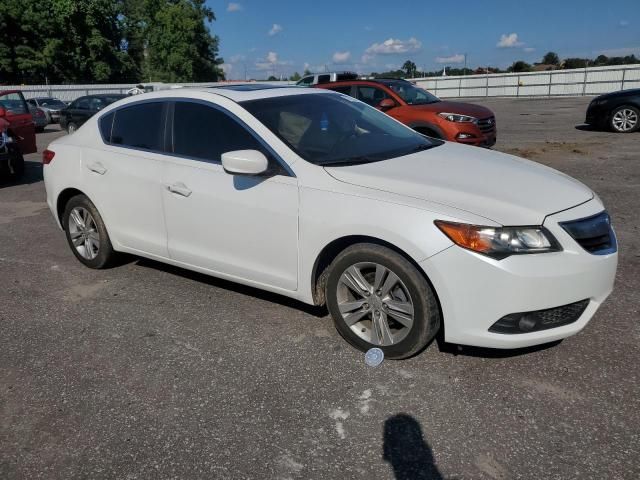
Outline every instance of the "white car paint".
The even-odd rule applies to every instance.
[[[604,210],[601,200],[587,187],[559,172],[532,162],[491,151],[448,143],[424,152],[365,165],[323,168],[303,160],[237,102],[284,95],[339,95],[329,90],[290,88],[247,91],[224,89],[185,89],[156,92],[123,99],[91,118],[74,134],[55,140],[48,148],[56,152],[54,160],[44,168],[48,205],[59,222],[58,198],[68,188],[80,190],[92,200],[103,217],[115,249],[272,291],[313,304],[314,264],[325,247],[348,235],[370,237],[392,244],[418,264],[433,285],[442,308],[446,341],[501,349],[544,343],[580,332],[612,289],[617,263],[617,253],[599,256],[587,253],[558,225],[559,221],[579,219]],[[220,105],[246,123],[285,163],[292,176],[240,177],[225,173],[221,164],[200,162],[103,144],[97,123],[101,116],[122,105],[153,99],[188,98]],[[500,261],[457,247],[435,225],[435,220],[493,226],[544,224],[562,244],[562,252],[513,256]],[[563,327],[516,335],[495,334],[486,330],[504,314],[559,306],[587,298],[592,302],[577,322]]]

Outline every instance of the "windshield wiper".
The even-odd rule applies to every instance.
[[[342,159],[338,159],[320,163],[321,166],[345,166],[362,164],[375,162],[381,160],[365,156],[360,156],[358,157],[351,157]]]
[[[421,151],[431,149],[438,145],[436,144],[420,144],[422,145],[418,145],[409,151],[407,154],[415,153]]]

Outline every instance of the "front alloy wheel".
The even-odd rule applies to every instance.
[[[624,106],[615,110],[611,118],[611,125],[614,131],[622,133],[627,133],[635,131],[640,127],[640,111],[634,107],[628,106]]]
[[[332,316],[337,330],[350,344],[363,351],[376,347],[381,348],[388,359],[400,359],[412,356],[424,349],[439,330],[441,318],[439,306],[432,288],[424,276],[412,262],[396,251],[381,245],[366,243],[359,243],[346,248],[333,260],[326,273],[325,295],[328,309]]]
[[[410,293],[405,285],[395,273],[382,265],[371,262],[353,264],[341,274],[337,292],[338,304],[344,323],[359,337],[372,345],[381,346],[387,346],[399,342],[405,338],[412,328],[414,320],[414,308]]]

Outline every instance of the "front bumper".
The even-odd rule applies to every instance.
[[[444,322],[445,340],[452,343],[492,348],[518,348],[556,341],[577,333],[583,329],[612,290],[617,266],[617,252],[606,255],[593,255],[584,250],[558,223],[586,217],[603,211],[601,203],[595,199],[582,205],[546,218],[544,224],[562,245],[563,252],[512,256],[500,261],[454,246],[422,262],[421,266],[432,282],[440,301]],[[488,331],[496,321],[512,313],[535,311],[563,306],[586,299],[590,301],[578,319],[568,324],[529,333],[507,334]]]

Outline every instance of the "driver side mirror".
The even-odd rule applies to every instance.
[[[387,110],[396,106],[395,102],[391,99],[387,98],[385,98],[378,104],[378,108],[382,110]]]
[[[0,118],[2,118],[6,117],[6,109],[0,106]]]
[[[234,175],[261,175],[268,171],[269,164],[268,160],[264,154],[257,150],[238,150],[221,154],[221,160],[223,168],[225,172]]]

